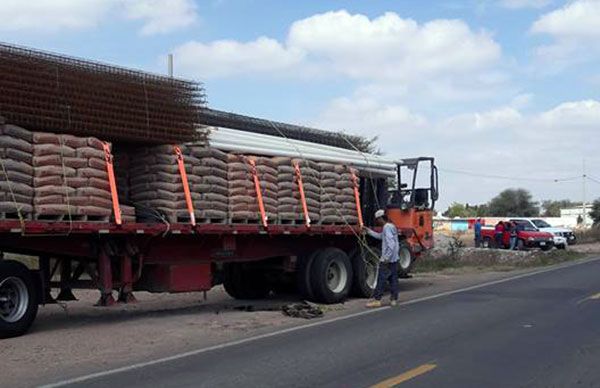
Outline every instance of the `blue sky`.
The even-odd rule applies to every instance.
[[[5,0],[0,3],[0,40],[156,72],[166,72],[166,53],[175,53],[175,75],[204,81],[211,107],[279,120],[380,137],[380,148],[388,155],[398,158],[424,154],[436,156],[442,170],[442,208],[453,201],[483,203],[508,186],[530,188],[537,199],[582,198],[581,179],[555,184],[552,179],[579,176],[584,158],[590,174],[600,179],[598,148],[600,144],[600,44],[600,2],[596,0],[572,0],[358,1],[190,0],[45,0],[31,1]],[[588,198],[600,196],[600,184],[588,180]],[[515,179],[490,178],[482,175],[500,175]]]

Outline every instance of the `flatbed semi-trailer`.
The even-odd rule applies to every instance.
[[[0,251],[6,254],[29,254],[38,260],[38,265],[31,269],[14,260],[0,259],[0,338],[24,334],[32,324],[39,305],[75,299],[73,291],[79,288],[94,288],[100,291],[98,306],[110,306],[118,301],[126,303],[135,301],[134,291],[165,292],[207,291],[221,282],[232,297],[243,299],[261,298],[286,281],[294,283],[304,298],[323,303],[341,302],[351,294],[361,297],[369,297],[374,289],[377,266],[377,244],[362,237],[360,225],[340,224],[327,225],[273,224],[265,227],[260,223],[231,224],[135,223],[49,221],[0,219]],[[402,243],[399,275],[406,275],[419,255],[433,246],[432,211],[437,195],[437,174],[432,158],[418,158],[398,164],[398,190],[392,193],[387,209],[388,218],[397,225]],[[420,163],[430,164],[430,188],[416,188],[416,179],[402,184],[401,169],[408,166],[415,174]],[[365,203],[361,203],[363,210],[374,206]],[[366,197],[369,190],[364,189],[360,197]],[[59,291],[57,296],[51,295],[53,290]]]

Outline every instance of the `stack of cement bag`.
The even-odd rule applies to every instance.
[[[305,219],[296,172],[294,167],[294,163],[298,163],[300,168],[305,196],[310,220],[315,223],[320,220],[320,178],[319,165],[315,162],[299,159],[294,159],[287,157],[272,158],[277,167],[278,176],[277,193],[277,207],[279,223],[306,223]]]
[[[354,194],[354,186],[351,174],[353,170],[343,165],[327,163],[319,163],[321,170],[321,223],[331,223],[335,224],[340,223],[356,224],[358,221],[356,205]]]
[[[278,202],[277,197],[278,199],[278,172],[277,167],[271,158],[265,157],[254,157],[253,159],[256,164],[256,168],[260,184],[263,203],[267,217],[270,223],[273,223],[277,221]]]
[[[80,137],[40,132],[33,132],[34,198],[34,215],[35,219],[98,221],[108,221],[112,211],[112,203],[102,141],[92,137]]]
[[[2,163],[0,166],[0,219],[7,219],[18,218],[19,215],[25,219],[29,219],[32,212],[33,192],[32,143],[32,133],[22,128],[8,124],[4,124],[4,119],[0,117],[0,158]]]
[[[227,179],[228,173],[227,158],[227,154],[219,150],[201,145],[190,145],[186,147],[186,163],[190,157],[197,162],[191,169],[191,174],[194,178],[194,183],[190,183],[190,188],[193,198],[195,213],[197,222],[204,223],[222,223],[227,222],[228,216],[228,192]]]
[[[135,207],[130,204],[130,187],[129,180],[130,160],[128,152],[124,150],[113,150],[113,164],[116,182],[122,222],[136,222],[136,218]]]
[[[229,216],[231,222],[251,221],[255,221],[259,219],[259,211],[257,203],[255,188],[251,172],[251,167],[244,156],[233,154],[228,154],[228,185],[229,207]]]
[[[138,148],[130,154],[130,167],[129,171],[130,177],[130,197],[143,221],[162,219],[172,223],[189,221],[189,214],[186,203],[183,185],[174,148],[171,144],[158,146]],[[189,184],[198,183],[191,174],[193,166],[198,164],[198,158],[187,157],[185,166]],[[183,152],[185,147],[181,147]]]
[[[240,155],[230,154],[228,158],[229,214],[231,222],[247,222],[260,220],[260,213],[252,168],[249,160],[255,161],[257,175],[259,179],[262,196],[266,215],[269,221],[275,221],[277,216],[277,169],[271,159],[262,157],[248,157]]]
[[[335,197],[336,202],[338,202],[340,207],[339,209],[344,221],[350,224],[358,224],[358,218],[356,201],[354,193],[354,184],[352,174],[358,177],[358,172],[355,170],[343,165],[335,165],[335,173],[339,174],[339,178],[337,183],[338,193]]]

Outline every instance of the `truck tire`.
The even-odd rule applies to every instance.
[[[353,269],[352,295],[361,298],[368,298],[372,297],[377,281],[377,265],[380,255],[380,250],[376,248],[370,247],[370,249],[376,257],[368,257],[372,253],[365,249],[358,248],[353,251],[350,256]]]
[[[230,296],[236,299],[258,299],[266,297],[270,291],[270,287],[265,276],[260,270],[249,265],[245,266],[241,263],[228,263],[224,264],[223,283],[225,290]]]
[[[540,248],[542,249],[540,250],[544,251],[548,251],[552,249],[552,245],[546,245]]]
[[[9,338],[23,335],[29,330],[37,314],[38,308],[38,300],[36,288],[32,274],[26,266],[18,262],[10,260],[2,260],[0,263],[0,338]]]
[[[314,259],[319,252],[320,254],[320,250],[316,250],[310,254],[298,257],[296,272],[296,280],[297,288],[298,292],[303,299],[311,301],[314,300],[314,293],[312,288],[311,279],[311,270]]]
[[[406,243],[400,242],[399,255],[398,270],[398,274],[400,278],[405,278],[409,277],[409,273],[411,272],[414,262],[414,256],[408,245]]]
[[[484,238],[482,247],[485,248],[491,249],[493,248],[493,244],[491,238],[487,237],[485,238]]]
[[[339,303],[346,299],[350,291],[353,277],[352,265],[348,256],[345,252],[337,248],[330,247],[319,251],[314,258],[311,268],[311,282],[314,298],[317,302],[329,304]]]

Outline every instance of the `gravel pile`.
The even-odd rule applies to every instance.
[[[33,150],[32,143],[33,138],[31,132],[22,128],[12,125],[4,123],[4,119],[0,117],[0,158],[2,161],[2,165],[0,169],[0,218],[16,218],[20,215],[24,218],[29,218],[33,210],[33,178],[32,155]]]
[[[102,141],[92,137],[80,137],[41,132],[34,132],[32,136],[34,177],[33,183],[34,193],[33,201],[35,218],[54,220],[72,219],[86,221],[101,221],[108,220],[112,212],[112,205]]]

